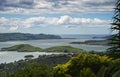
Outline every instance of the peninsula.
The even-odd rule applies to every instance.
[[[0,42],[9,41],[13,41],[26,40],[34,40],[47,39],[61,39],[61,37],[57,35],[43,34],[37,34],[23,33],[0,33]]]
[[[102,45],[109,46],[110,45],[108,40],[86,40],[88,41],[80,42],[70,42],[70,44],[80,44],[93,45]]]
[[[22,44],[18,45],[15,45],[11,47],[5,48],[0,49],[3,51],[12,51],[25,52],[35,52],[40,51],[38,52],[42,51],[42,49],[38,47],[33,46],[28,44]]]

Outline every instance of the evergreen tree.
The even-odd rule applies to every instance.
[[[109,50],[111,55],[115,57],[120,57],[120,0],[117,0],[116,3],[115,12],[113,17],[113,21],[111,29],[117,33],[113,35],[110,37],[111,42],[109,43],[112,45],[111,48],[107,49]]]

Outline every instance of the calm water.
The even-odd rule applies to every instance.
[[[0,48],[14,46],[12,45],[21,44],[31,44],[31,45],[39,47],[45,49],[43,48],[47,48],[57,46],[70,46],[74,47],[79,48],[90,51],[93,50],[100,51],[104,51],[109,47],[105,46],[90,45],[76,44],[70,44],[70,42],[80,42],[88,40],[92,40],[92,37],[91,39],[89,38],[90,39],[84,38],[85,39],[81,38],[76,38],[78,39],[54,39],[40,40],[36,40],[22,41],[14,41],[4,42],[0,42]],[[0,63],[4,63],[5,62],[7,63],[17,61],[21,59],[24,59],[24,56],[27,55],[34,55],[35,58],[39,56],[40,55],[45,55],[43,54],[49,55],[54,53],[37,52],[13,52],[15,51],[11,52],[7,52],[7,51],[5,52],[0,52]],[[56,52],[55,54],[57,54]]]
[[[24,60],[25,59],[24,56],[29,55],[33,55],[34,57],[35,58],[36,58],[40,55],[46,55],[59,54],[64,54],[62,53],[54,53],[40,52],[20,52],[12,51],[10,52],[6,51],[4,52],[0,52],[0,63],[6,63],[4,62],[8,63],[16,61],[23,59]]]
[[[78,48],[79,48],[90,51],[92,50],[103,51],[107,49],[109,47],[105,46],[101,46],[97,45],[99,46],[95,45],[91,45],[77,44],[70,44],[70,42],[82,42],[88,40],[93,40],[91,39],[84,39],[80,38],[82,39],[53,39],[41,40],[37,40],[23,41],[14,41],[4,42],[0,42],[0,48],[14,46],[12,45],[21,44],[28,44],[39,47],[45,49],[43,48],[48,48],[56,46],[72,46]]]

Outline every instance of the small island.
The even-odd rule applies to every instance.
[[[86,51],[78,48],[76,48],[69,46],[57,46],[49,48],[44,49],[37,47],[27,44],[18,44],[20,45],[15,45],[11,47],[5,48],[1,48],[1,51],[12,51],[25,52],[58,52],[71,53],[80,53],[84,51],[84,52]]]
[[[57,35],[43,34],[37,34],[23,33],[0,33],[0,42],[10,41],[14,41],[27,40],[34,40],[47,39],[61,39],[61,37]]]
[[[30,60],[35,57],[32,55],[27,55],[23,57],[27,60]]]
[[[53,47],[45,49],[45,51],[50,52],[58,52],[71,53],[79,53],[84,51],[85,53],[85,50],[77,48],[75,48],[71,46],[57,46]]]
[[[15,45],[11,47],[5,48],[0,49],[3,51],[12,51],[25,52],[37,52],[38,50],[38,52],[42,51],[42,49],[38,47],[33,46],[28,44],[22,44],[18,45]]]

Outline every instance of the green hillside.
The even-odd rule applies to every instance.
[[[83,50],[81,49],[76,48],[69,46],[55,46],[57,47],[53,47],[45,49],[45,51],[52,52],[83,52]]]
[[[21,45],[17,45],[7,48],[2,48],[8,51],[12,51],[25,52],[31,52],[42,51],[42,49],[38,47],[35,47],[31,45],[27,44],[19,44]]]
[[[84,51],[85,52],[84,50],[76,48],[69,46],[58,46],[45,49],[40,49],[42,48],[37,47],[27,44],[22,44],[18,45],[15,45],[11,47],[5,48],[0,49],[3,51],[12,51],[25,52],[67,52],[65,53],[74,52],[79,52],[77,53],[82,52]]]

